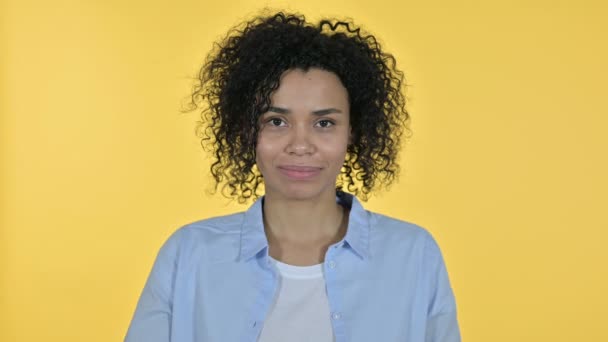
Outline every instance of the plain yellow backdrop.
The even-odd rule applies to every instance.
[[[207,162],[194,132],[197,113],[179,114],[180,106],[208,49],[227,29],[265,5],[299,11],[314,19],[322,15],[349,16],[379,37],[384,47],[397,57],[399,67],[406,72],[413,134],[402,157],[403,170],[399,183],[369,200],[365,207],[425,226],[437,239],[444,253],[457,301],[464,342],[549,341],[608,341],[608,284],[607,151],[608,9],[603,1],[289,1],[73,1],[5,0],[0,6],[0,165],[0,341],[122,341],[157,250],[172,231],[191,221],[247,208],[208,194]]]

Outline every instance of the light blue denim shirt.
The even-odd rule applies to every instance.
[[[245,212],[202,220],[184,226],[171,235],[160,249],[141,295],[125,338],[126,342],[253,342],[257,340],[277,290],[279,272],[269,258],[267,238],[264,231],[262,212],[263,196]],[[354,196],[339,191],[337,198],[341,204],[351,208],[347,233],[342,240],[328,248],[323,265],[332,326],[336,342],[460,342],[455,301],[440,249],[430,234],[419,226],[365,210]]]

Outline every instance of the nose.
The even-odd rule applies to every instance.
[[[315,148],[312,139],[311,132],[305,127],[301,127],[304,125],[298,125],[291,130],[289,140],[285,150],[288,154],[297,155],[303,155],[310,154],[314,153]]]

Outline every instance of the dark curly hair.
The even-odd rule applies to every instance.
[[[260,115],[269,109],[271,93],[278,88],[281,75],[288,70],[318,68],[335,73],[348,91],[352,132],[352,140],[336,185],[337,190],[345,189],[366,201],[371,190],[381,185],[387,186],[396,178],[398,171],[397,156],[404,130],[408,131],[409,115],[405,107],[404,76],[396,67],[395,57],[383,51],[376,38],[355,26],[351,20],[322,19],[316,24],[307,23],[303,15],[280,13],[270,15],[260,15],[230,30],[225,38],[215,44],[201,69],[190,97],[189,110],[202,109],[198,130],[203,148],[214,153],[214,161],[211,168],[216,192],[219,184],[223,184],[221,192],[228,197],[237,198],[240,203],[259,196],[259,188],[263,183],[263,178],[256,166],[255,150]]]

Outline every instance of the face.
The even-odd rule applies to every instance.
[[[266,197],[301,200],[312,200],[324,197],[335,198],[335,183],[344,161],[350,137],[349,103],[347,91],[335,73],[312,68],[307,72],[297,69],[286,71],[281,78],[279,87],[271,96],[271,105],[268,112],[261,114],[256,150],[256,163],[264,178]]]

